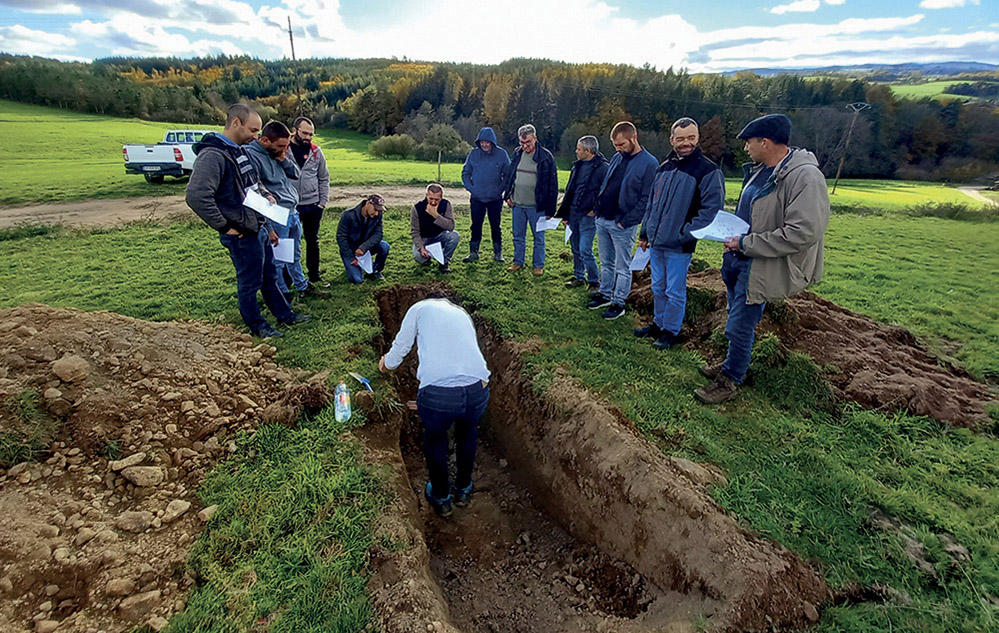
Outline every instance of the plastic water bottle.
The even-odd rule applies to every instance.
[[[340,381],[335,389],[335,417],[336,421],[341,422],[349,420],[351,416],[350,393],[349,389],[344,381]]]

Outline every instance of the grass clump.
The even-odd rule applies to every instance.
[[[198,492],[206,505],[218,505],[218,510],[190,552],[189,569],[199,582],[190,597],[186,610],[171,619],[168,631],[246,631],[264,617],[270,631],[337,631],[345,633],[364,629],[371,620],[371,606],[365,591],[369,550],[374,542],[374,522],[387,494],[373,471],[361,463],[359,444],[341,439],[342,433],[364,420],[358,415],[347,423],[337,423],[330,407],[312,419],[304,420],[296,430],[274,424],[262,427],[251,436],[239,436],[237,455],[211,472]]]
[[[59,423],[39,407],[40,397],[37,391],[25,388],[16,394],[5,399],[0,410],[0,468],[5,469],[22,462],[34,460],[48,449],[59,427]]]

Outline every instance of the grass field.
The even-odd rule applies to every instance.
[[[946,88],[956,83],[961,83],[954,80],[943,80],[939,81],[934,81],[918,84],[898,84],[892,83],[888,85],[896,97],[914,99],[931,98],[940,100],[951,99],[966,99],[969,97],[958,95],[952,95],[945,92]]]
[[[457,264],[449,281],[509,338],[543,340],[541,351],[526,358],[527,372],[542,386],[559,368],[620,409],[666,451],[722,465],[731,485],[715,492],[718,500],[748,525],[816,563],[835,588],[851,584],[890,586],[899,598],[826,609],[816,630],[824,633],[897,631],[964,632],[995,630],[997,614],[990,601],[999,593],[999,445],[992,437],[944,427],[931,420],[843,405],[830,413],[803,390],[784,394],[760,387],[749,389],[735,402],[715,409],[698,405],[689,392],[700,383],[697,354],[681,349],[658,353],[632,336],[630,317],[607,323],[581,307],[582,293],[561,286],[570,264],[556,257],[566,246],[551,238],[545,277],[506,274],[494,263]],[[371,517],[381,504],[377,473],[358,461],[356,446],[325,413],[295,430],[268,427],[241,442],[239,453],[210,476],[200,492],[208,502],[221,504],[223,519],[200,537],[190,561],[208,581],[190,598],[187,610],[172,621],[170,631],[248,631],[259,616],[280,611],[279,630],[360,631],[371,615],[363,589]],[[826,279],[818,290],[842,304],[961,345],[957,353],[968,365],[987,370],[999,350],[999,263],[990,247],[999,239],[999,225],[924,218],[838,215],[831,220]],[[30,301],[112,311],[148,319],[192,318],[237,323],[232,267],[212,232],[194,222],[164,226],[144,224],[93,232],[60,231],[0,241],[2,308]],[[334,261],[335,214],[323,223],[324,260],[335,283],[330,301],[309,300],[304,309],[318,318],[277,341],[280,362],[313,369],[330,368],[336,378],[351,370],[375,377],[377,358],[368,342],[379,330],[371,283],[349,288]],[[408,216],[396,208],[388,213],[385,230],[393,251],[387,271],[391,284],[437,279],[408,258]],[[900,537],[873,527],[868,518],[875,509],[907,522],[937,571],[937,580],[919,571],[906,557]],[[774,383],[808,386],[816,377],[807,362],[797,360],[767,376]],[[953,567],[942,546],[948,534],[971,551],[971,560]],[[316,495],[339,499],[333,520],[321,512]],[[282,507],[244,503],[255,498],[287,498]],[[717,262],[718,245],[705,244],[697,256]],[[251,593],[243,590],[243,579],[252,572],[258,580]],[[461,213],[457,230],[467,236],[469,218]],[[349,362],[347,349],[358,343],[363,351]],[[375,389],[386,397],[392,387],[379,381]]]
[[[155,143],[162,139],[163,131],[179,127],[211,127],[207,126],[182,126],[129,119],[114,119],[4,101],[0,101],[0,133],[32,139],[32,151],[0,157],[0,206],[87,199],[182,194],[187,181],[168,179],[161,185],[148,184],[141,176],[124,174],[121,145],[128,143]],[[332,185],[371,184],[422,184],[437,179],[437,164],[408,160],[377,160],[367,154],[369,136],[342,130],[318,130],[317,139],[329,159]],[[902,208],[918,204],[946,202],[978,207],[982,206],[953,188],[935,184],[877,180],[843,180],[832,198],[833,204],[858,207]],[[446,184],[460,186],[461,164],[445,164],[442,177]],[[741,184],[740,179],[726,179],[726,191],[729,202],[737,200]],[[563,188],[568,180],[568,170],[560,169],[560,183]]]

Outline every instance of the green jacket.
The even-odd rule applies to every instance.
[[[752,200],[752,230],[740,240],[740,251],[752,258],[747,291],[747,303],[754,304],[790,296],[821,280],[823,269],[824,234],[829,221],[830,207],[827,184],[813,154],[803,149],[792,148],[790,154],[778,165],[770,179]],[[749,165],[744,167],[746,184],[757,176],[762,165]]]

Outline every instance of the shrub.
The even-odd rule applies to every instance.
[[[406,134],[384,136],[371,142],[369,146],[369,153],[374,156],[380,158],[388,158],[392,157],[403,158],[413,157],[417,145],[415,140],[410,136]]]

